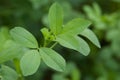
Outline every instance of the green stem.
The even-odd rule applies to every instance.
[[[51,44],[51,41],[48,42],[45,40],[43,47],[47,47],[50,42]],[[56,42],[49,48],[52,48],[56,46],[58,42]]]
[[[43,46],[44,48],[46,45],[46,41],[45,39]]]
[[[18,80],[24,80],[24,78],[21,71],[20,66],[20,61],[17,59],[12,60],[14,61],[15,69],[16,67],[16,73],[17,71],[19,78],[18,76]]]
[[[56,42],[49,48],[54,48],[56,46],[58,42]]]
[[[45,39],[44,43],[43,47],[49,46],[47,45],[51,42],[46,40]]]

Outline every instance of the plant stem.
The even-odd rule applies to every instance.
[[[45,39],[43,46],[44,48],[46,45],[46,41]]]
[[[49,48],[54,48],[56,46],[58,42],[56,42]]]
[[[15,69],[16,67],[16,73],[17,71],[19,78],[18,76],[18,80],[24,80],[24,78],[21,71],[20,66],[20,61],[17,59],[12,60],[14,61]]]

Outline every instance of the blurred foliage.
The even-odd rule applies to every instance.
[[[26,80],[120,80],[120,29],[120,1],[118,0],[0,0],[0,27],[1,25],[0,32],[0,55],[2,55],[3,51],[5,51],[4,47],[6,43],[9,49],[12,45],[11,44],[9,33],[9,29],[16,26],[24,26],[36,36],[39,41],[40,41],[41,37],[37,35],[41,34],[40,33],[39,29],[43,27],[44,26],[48,25],[47,16],[48,10],[50,6],[54,1],[58,1],[63,7],[64,9],[65,19],[64,21],[65,23],[73,18],[78,17],[84,17],[92,21],[93,24],[90,28],[96,33],[100,40],[102,47],[101,49],[96,49],[90,42],[91,48],[92,50],[90,55],[86,57],[80,55],[76,52],[69,49],[64,49],[59,45],[58,44],[56,50],[60,52],[63,57],[67,60],[68,64],[66,68],[66,72],[62,73],[59,73],[55,71],[52,71],[44,66],[44,62],[40,67],[38,72],[31,76],[25,77]],[[14,69],[15,69],[14,65],[12,62],[8,61],[4,63],[3,63]],[[10,69],[4,66],[4,67],[8,69],[14,73],[13,70]],[[2,74],[0,74],[0,79],[2,76]],[[0,72],[2,68],[0,66]],[[10,60],[14,58],[12,56],[12,58]],[[72,63],[68,62],[72,61]],[[9,54],[9,50],[8,53],[6,54]]]
[[[52,80],[80,80],[81,75],[80,72],[76,66],[73,62],[69,62],[66,67],[67,67],[65,71],[62,73],[57,73],[53,75]]]
[[[98,4],[94,3],[93,2],[93,7],[87,6],[84,7],[84,9],[86,13],[88,18],[92,21],[93,21],[93,29],[96,33],[97,34],[103,37],[100,37],[101,39],[102,44],[103,48],[98,53],[100,54],[98,55],[100,60],[99,60],[101,64],[102,62],[104,69],[105,67],[105,73],[102,74],[105,75],[106,79],[101,79],[100,77],[100,80],[119,80],[118,75],[120,75],[119,68],[120,70],[120,62],[119,64],[120,58],[120,37],[119,39],[120,31],[120,15],[119,11],[108,14],[102,13],[102,11],[99,6]],[[102,36],[101,33],[101,32],[103,32]]]

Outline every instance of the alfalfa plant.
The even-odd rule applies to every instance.
[[[26,76],[34,74],[38,69],[40,65],[41,61],[43,61],[46,65],[55,70],[60,72],[64,71],[66,64],[66,63],[63,57],[56,52],[56,51],[52,48],[56,46],[55,45],[59,44],[63,46],[64,47],[72,49],[77,51],[86,56],[89,54],[90,50],[89,45],[85,42],[86,41],[77,35],[81,35],[87,38],[94,44],[98,47],[100,47],[99,41],[98,40],[94,33],[89,29],[88,30],[88,26],[90,26],[91,22],[87,20],[79,18],[74,19],[65,24],[63,24],[63,11],[61,7],[58,3],[54,3],[50,8],[48,16],[49,22],[49,27],[42,28],[40,31],[41,31],[44,37],[44,43],[42,43],[38,44],[38,42],[34,36],[28,31],[25,29],[21,27],[16,27],[10,30],[10,34],[13,39],[14,44],[16,44],[16,47],[19,46],[17,49],[19,49],[20,46],[21,50],[23,48],[27,49],[25,53],[19,60],[20,60],[20,70],[18,70],[19,74],[21,69],[23,75]],[[14,48],[13,50],[15,50]],[[17,63],[16,65],[18,65]],[[17,69],[19,69],[18,67]]]

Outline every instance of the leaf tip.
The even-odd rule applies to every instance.
[[[96,47],[101,48],[100,42],[99,45]]]

